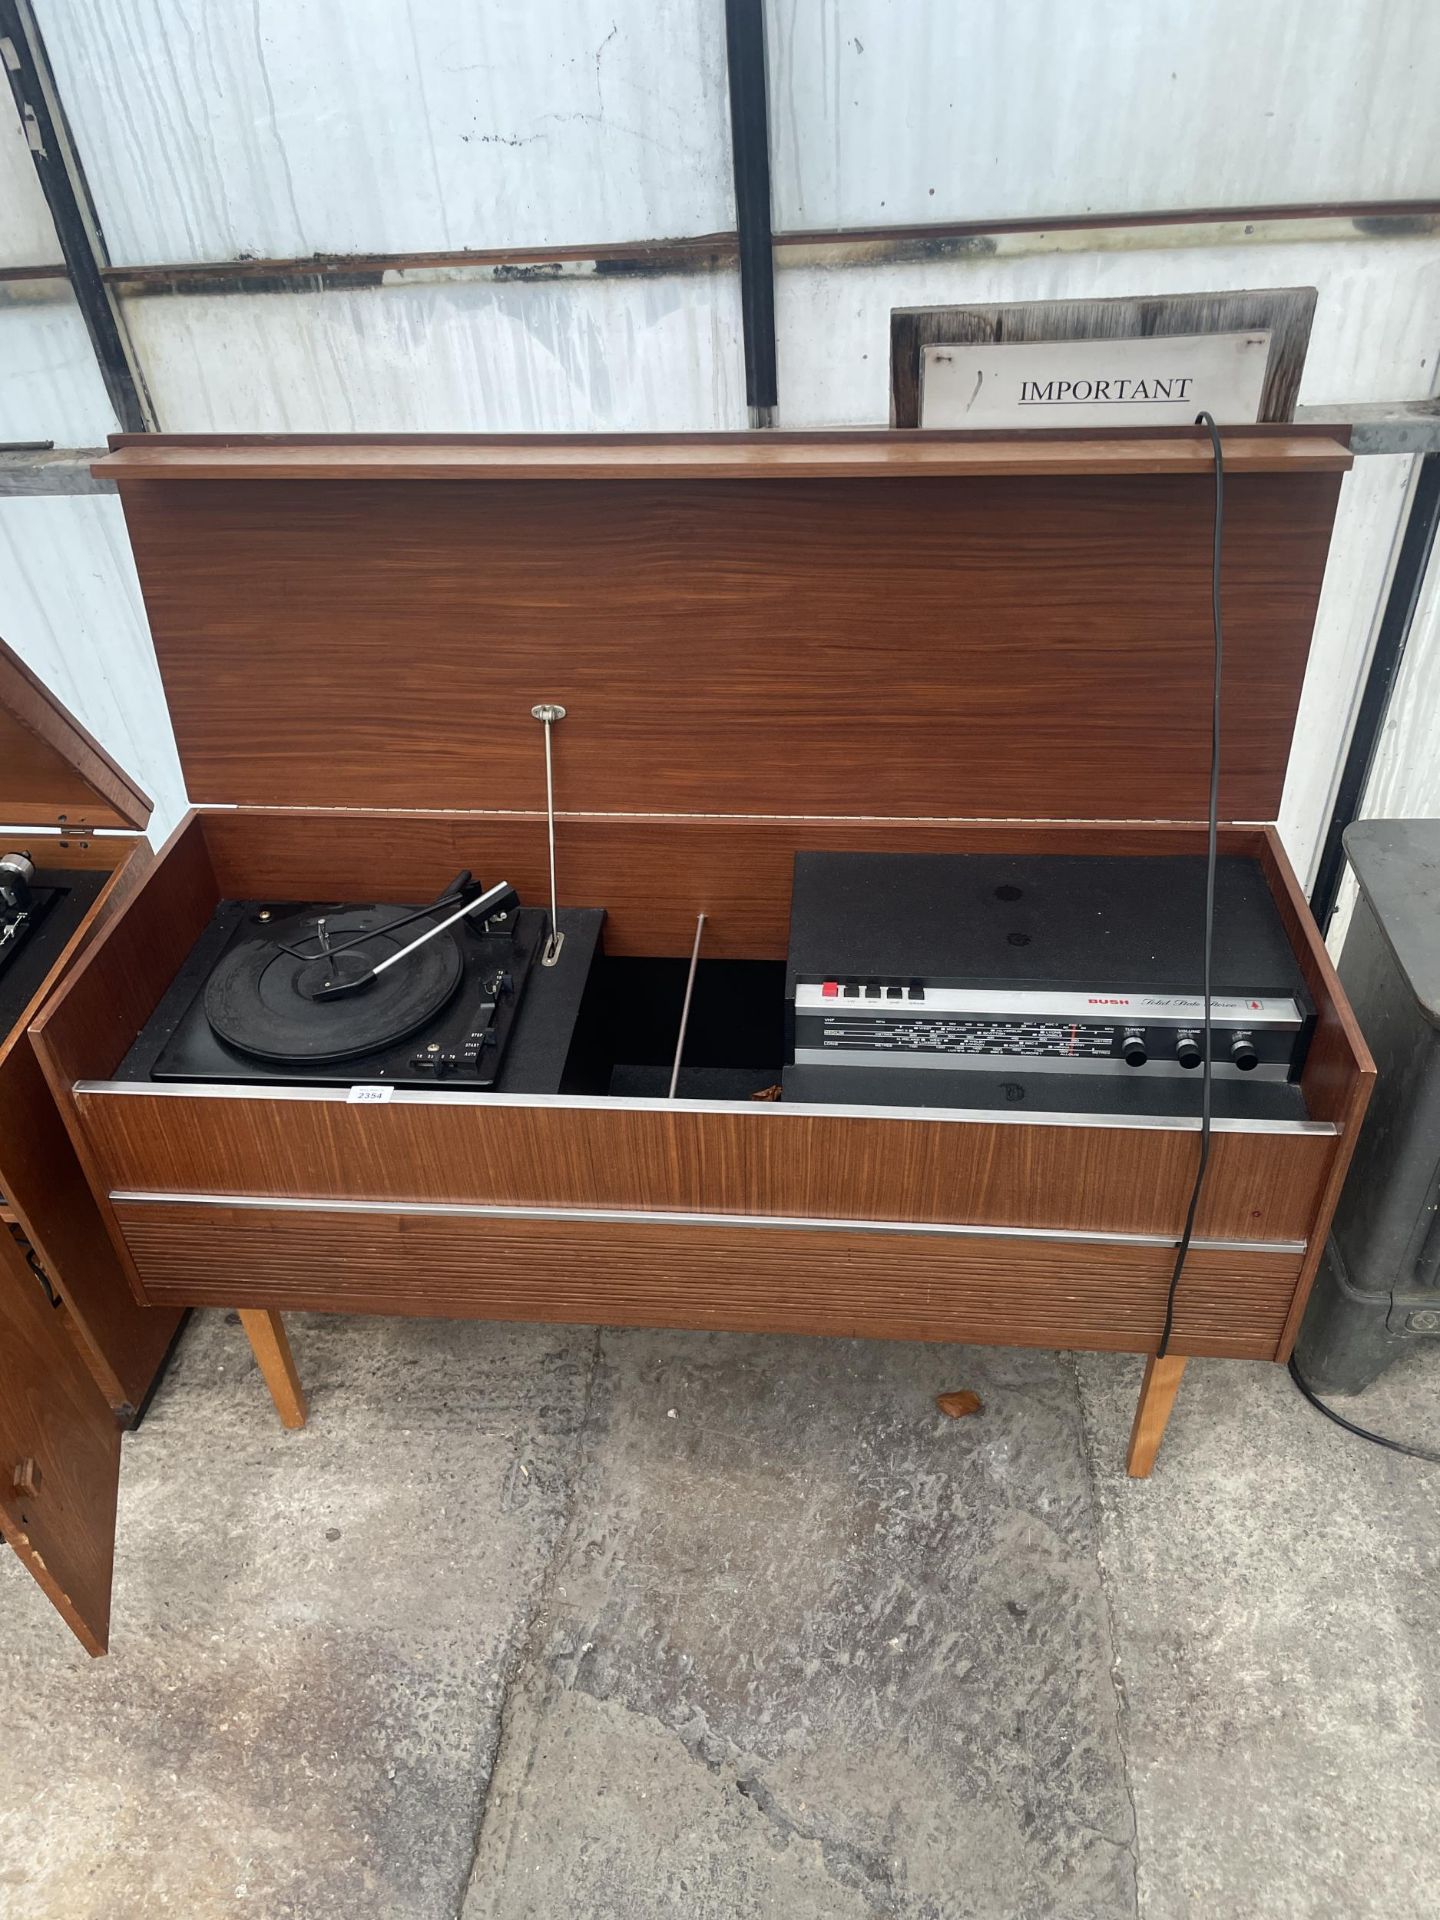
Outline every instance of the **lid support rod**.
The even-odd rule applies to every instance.
[[[667,1098],[674,1099],[676,1095],[691,1008],[694,987],[706,915],[702,913],[698,916],[687,978]]]
[[[553,726],[566,716],[566,708],[555,703],[539,703],[532,708],[532,717],[541,722],[544,729],[547,829],[551,908],[550,935],[541,957],[541,965],[552,968],[558,961],[565,937],[558,926],[558,894],[556,874],[556,849],[553,780],[552,735]]]

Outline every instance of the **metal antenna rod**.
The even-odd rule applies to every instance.
[[[706,915],[702,912],[698,917],[686,985],[667,1098],[675,1099],[681,1066]]]
[[[552,726],[566,716],[566,708],[555,703],[541,703],[532,707],[532,717],[544,724],[547,824],[551,906],[550,936],[541,958],[541,964],[550,968],[557,963],[565,937],[558,926],[558,894],[556,874],[555,819],[553,784]]]

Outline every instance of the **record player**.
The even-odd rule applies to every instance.
[[[428,905],[223,900],[120,1069],[117,1077],[215,1084],[494,1088],[508,1064],[511,1037],[533,1007],[532,1026],[544,1026],[544,1057],[563,1062],[599,936],[602,913],[568,911],[563,970],[542,991],[526,997],[547,936],[547,914],[524,906],[508,883],[481,887],[466,870]],[[552,1090],[542,1072],[532,1091]]]

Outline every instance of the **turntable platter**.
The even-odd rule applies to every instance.
[[[298,1063],[334,1062],[386,1047],[425,1026],[456,992],[464,966],[453,933],[442,932],[356,991],[335,998],[313,997],[338,981],[368,971],[413,941],[426,925],[404,907],[343,907],[329,914],[299,913],[232,947],[215,968],[204,989],[204,1010],[214,1034],[233,1048],[263,1060]],[[403,919],[405,924],[391,934],[389,923]]]

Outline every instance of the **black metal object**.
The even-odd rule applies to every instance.
[[[1200,1066],[1205,1025],[1201,992],[1209,918],[1214,918],[1213,1090],[1223,1117],[1304,1118],[1297,1082],[1313,1013],[1297,961],[1258,863],[1235,855],[1216,860],[1214,916],[1207,915],[1211,878],[1203,855],[1157,857],[796,853],[787,970],[787,1097],[887,1105],[903,1082],[907,1105],[990,1106],[1027,1100],[1080,1111],[1192,1115],[1207,1105]]]
[[[732,137],[732,159],[738,236],[747,398],[753,426],[773,427],[777,398],[773,247],[771,222],[767,92],[763,0],[726,0],[726,38]]]
[[[438,1084],[504,1093],[551,1094],[560,1092],[589,972],[600,942],[603,909],[562,909],[563,955],[555,967],[532,965],[547,934],[549,914],[521,908],[509,935],[472,929],[439,936],[457,948],[458,976],[449,997],[435,1003],[432,977],[412,996],[402,977],[399,995],[356,1021],[350,1001],[314,1003],[290,988],[295,977],[282,965],[297,943],[285,936],[286,916],[319,919],[342,941],[364,917],[403,916],[404,908],[225,901],[221,903],[114,1076],[121,1081],[242,1085],[431,1086]],[[275,991],[256,993],[247,949],[259,945],[256,961],[267,974],[266,955],[278,955]]]
[[[116,416],[125,431],[144,432],[154,427],[153,411],[132,357],[121,318],[100,271],[109,264],[102,232],[56,88],[39,30],[27,0],[0,0],[0,33],[6,72],[63,254],[74,295],[79,306]]]
[[[1358,1393],[1419,1337],[1440,1337],[1440,971],[1440,821],[1379,821],[1357,822],[1344,838],[1360,891],[1339,965],[1340,977],[1377,1065],[1376,1085],[1295,1351],[1305,1380],[1322,1392]]]
[[[1440,523],[1440,454],[1432,453],[1423,457],[1382,619],[1321,855],[1310,903],[1313,916],[1323,932],[1334,912],[1345,867],[1344,832],[1359,815]]]
[[[191,1323],[193,1310],[187,1307],[182,1313],[173,1335],[138,1406],[123,1404],[115,1410],[122,1427],[129,1431],[138,1429],[148,1413],[158,1390],[168,1373],[183,1336]]]

